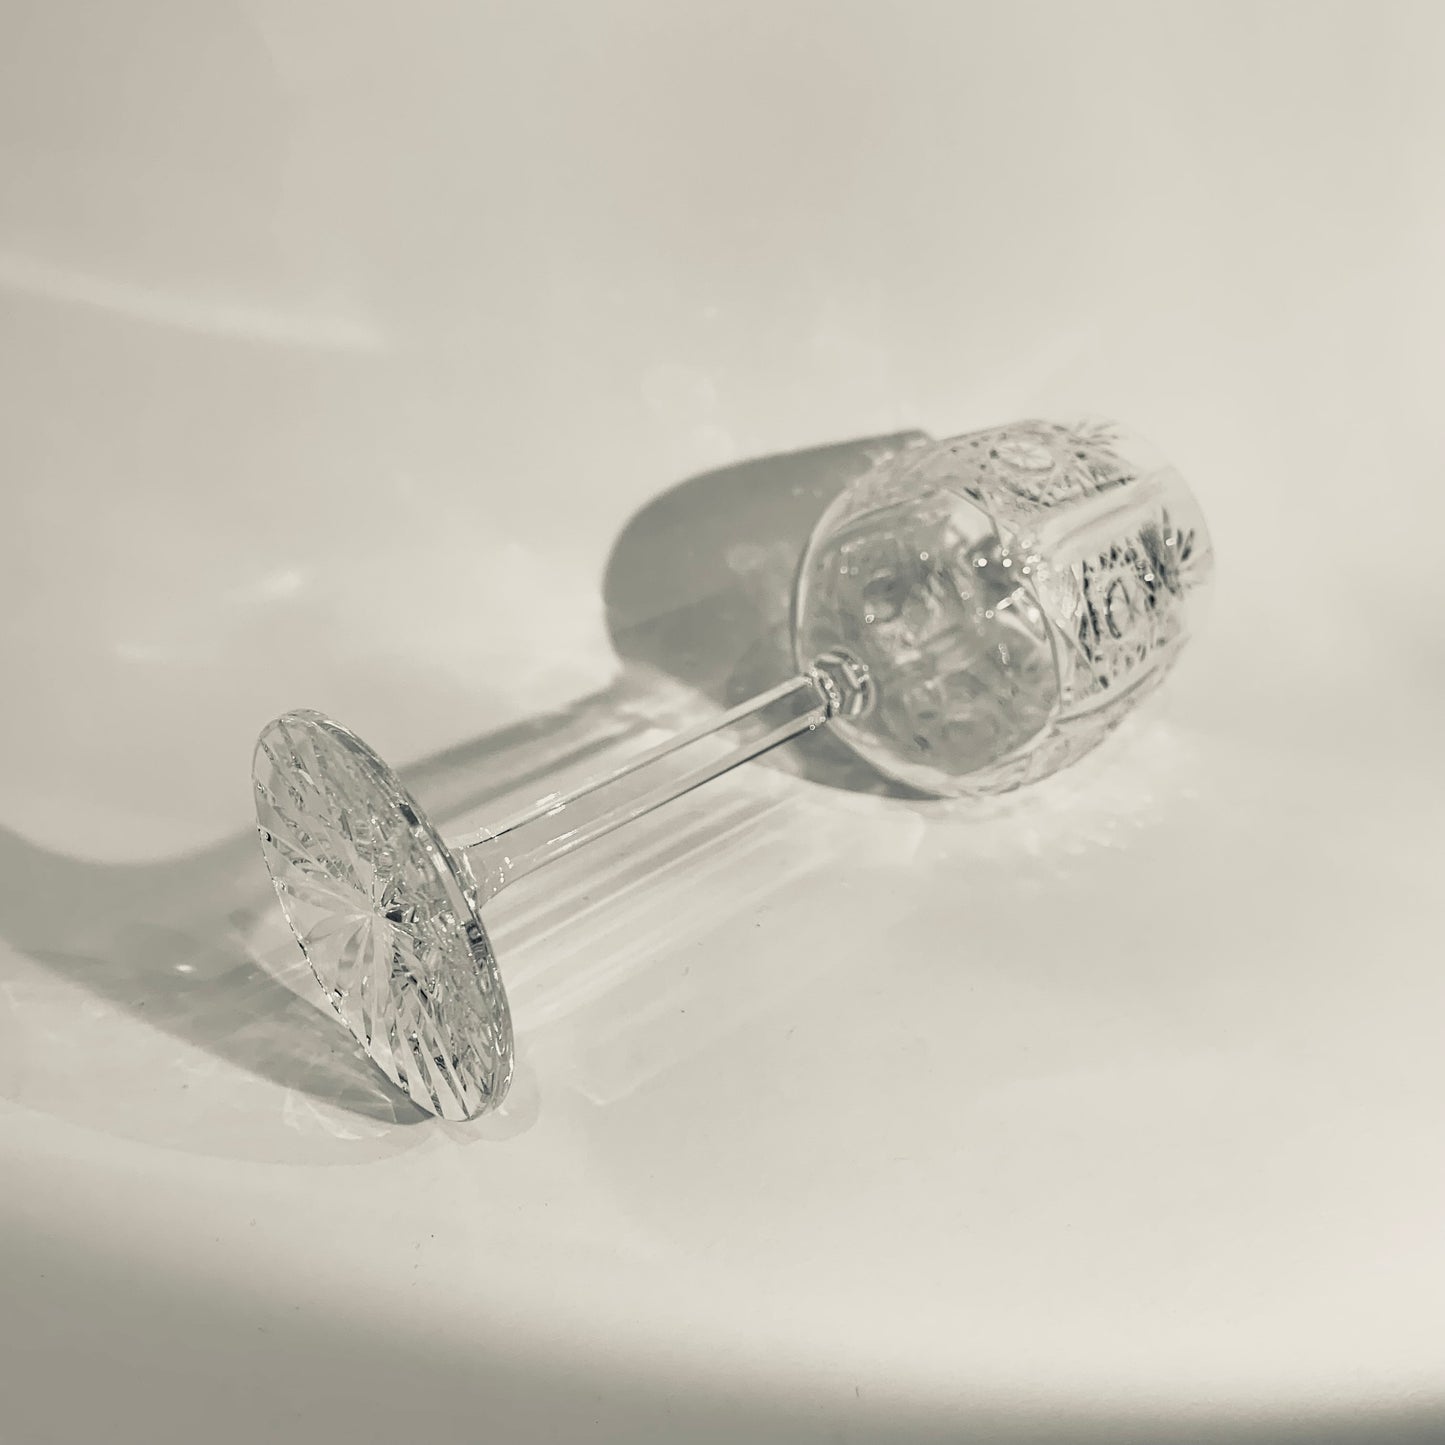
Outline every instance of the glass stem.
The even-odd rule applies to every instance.
[[[568,792],[544,797],[525,813],[502,824],[450,841],[454,850],[465,853],[485,901],[512,882],[684,794],[784,742],[824,725],[837,709],[837,695],[817,671],[798,675],[701,725],[669,739],[635,759]]]

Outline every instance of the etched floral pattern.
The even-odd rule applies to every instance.
[[[1068,426],[1058,423],[1024,422],[981,438],[977,449],[982,453],[979,488],[981,497],[1004,487],[1016,498],[1036,507],[1052,507],[1131,483],[1137,474],[1119,454],[1117,430],[1106,423],[1085,423]]]
[[[841,499],[803,564],[800,592],[799,661],[813,648],[841,649],[862,661],[876,682],[877,707],[870,717],[838,722],[855,746],[893,775],[938,792],[993,792],[1042,777],[1094,747],[1166,673],[1188,634],[1189,598],[1210,576],[1213,553],[1189,492],[1175,472],[1156,463],[1112,424],[1026,421],[910,450],[874,469]]]
[[[1086,667],[1086,679],[1073,678],[1070,701],[1091,692],[1129,685],[1137,672],[1163,649],[1175,647],[1183,640],[1184,600],[1190,585],[1195,548],[1195,531],[1175,529],[1166,510],[1143,523],[1135,534],[1110,545],[1107,551],[1077,564],[1080,598],[1075,642]]]

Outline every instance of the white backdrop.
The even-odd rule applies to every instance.
[[[1441,335],[1445,333],[1445,9],[1436,4],[383,3],[379,0],[0,0],[0,1211],[5,1439],[571,1439],[1254,1438],[1302,1415],[1311,1441],[1444,1429],[1439,909],[1442,805]],[[535,890],[496,926],[523,1051],[507,1113],[459,1129],[419,1120],[377,1083],[298,978],[249,832],[248,755],[258,726],[287,706],[322,706],[404,764],[428,803],[563,757],[567,740],[705,705],[757,646],[811,499],[839,486],[853,452],[765,459],[878,434],[1084,412],[1118,416],[1154,438],[1194,482],[1213,523],[1221,570],[1209,631],[1139,722],[1075,771],[992,809],[928,808],[787,764],[759,764]],[[707,550],[746,499],[756,536]]]

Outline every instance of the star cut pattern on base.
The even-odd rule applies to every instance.
[[[287,712],[264,729],[256,746],[253,777],[259,839],[283,912],[325,994],[349,1030],[385,1074],[421,1107],[450,1120],[468,1119],[500,1103],[510,1081],[514,1054],[510,1014],[497,963],[478,912],[476,885],[390,768],[358,737],[318,712]]]

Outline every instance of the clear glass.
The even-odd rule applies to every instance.
[[[1031,421],[919,446],[879,466],[846,491],[822,518],[799,568],[793,636],[800,666],[825,655],[850,657],[870,678],[868,704],[836,722],[836,732],[880,771],[930,793],[952,796],[1003,792],[1046,776],[1095,747],[1169,670],[1185,642],[1213,568],[1212,548],[1200,509],[1181,477],[1141,440],[1108,423],[1064,424]]]
[[[1199,509],[1178,474],[1114,426],[1028,422],[895,452],[843,493],[821,518],[798,568],[793,631],[799,673],[724,714],[566,792],[550,795],[508,821],[447,843],[385,762],[350,731],[317,712],[289,712],[269,725],[258,740],[253,775],[261,847],[291,928],[334,1008],[382,1071],[422,1107],[448,1118],[468,1118],[500,1103],[512,1074],[510,1009],[480,910],[501,888],[776,746],[826,725],[887,776],[942,797],[993,793],[1042,778],[1095,746],[1166,673],[1186,639],[1197,595],[1209,580],[1213,554]]]

